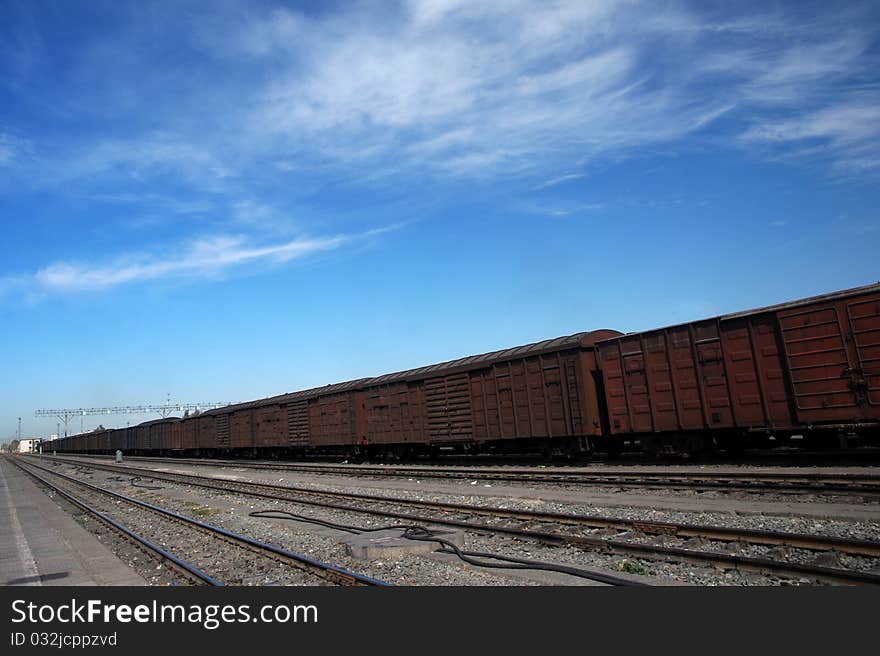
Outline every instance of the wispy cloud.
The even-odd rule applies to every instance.
[[[586,177],[586,174],[581,173],[577,174],[567,174],[555,177],[533,187],[532,190],[535,191],[555,186],[574,180]]]
[[[849,174],[880,173],[880,95],[860,96],[846,98],[826,108],[797,116],[755,124],[741,136],[744,141],[757,142],[773,145],[794,145],[794,154],[811,157],[833,155],[835,168],[840,172]]]
[[[56,262],[43,267],[29,275],[19,274],[0,278],[0,295],[18,292],[39,293],[54,293],[102,290],[128,284],[172,278],[214,278],[249,264],[281,265],[316,253],[330,251],[395,228],[391,226],[355,235],[340,235],[316,238],[303,238],[280,243],[257,245],[242,236],[226,235],[195,240],[182,249],[164,253],[130,253],[103,264],[87,264],[67,262]]]
[[[256,59],[288,62],[257,98],[254,111],[244,118],[251,131],[295,149],[307,148],[339,162],[367,160],[384,167],[393,158],[395,170],[428,171],[440,176],[518,176],[599,158],[626,156],[652,144],[668,143],[699,132],[724,117],[753,129],[783,111],[799,113],[826,109],[841,87],[872,68],[870,31],[858,28],[838,29],[833,19],[797,22],[776,12],[763,17],[709,16],[686,4],[655,5],[631,1],[527,3],[462,2],[448,0],[406,3],[403,14],[379,21],[357,12],[324,20],[281,9],[254,20],[230,43]],[[743,143],[733,133],[727,143],[733,148]]]
[[[307,189],[315,175],[328,172],[350,182],[431,176],[436,180],[528,178],[532,190],[597,160],[618,161],[659,147],[674,149],[710,130],[713,143],[736,149],[772,139],[782,148],[797,140],[768,137],[829,114],[861,111],[854,91],[876,83],[877,51],[869,4],[808,14],[793,4],[758,12],[686,2],[656,3],[638,0],[477,1],[413,0],[377,10],[373,3],[349,3],[327,12],[302,12],[281,5],[224,4],[190,31],[175,33],[173,42],[188,55],[174,71],[158,67],[152,31],[181,29],[155,12],[139,14],[71,61],[71,79],[87,79],[97,64],[106,68],[108,81],[143,77],[143,85],[99,84],[74,101],[62,101],[65,114],[116,121],[127,129],[90,133],[80,142],[44,143],[25,179],[37,184],[126,179],[143,185],[171,178],[198,190],[265,203],[256,189]],[[865,170],[874,167],[875,143],[854,157],[851,141],[828,135],[821,155],[834,166],[842,158]],[[11,161],[8,147],[0,140],[0,161]]]

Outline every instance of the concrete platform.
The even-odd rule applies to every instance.
[[[442,547],[439,543],[425,540],[413,540],[402,537],[403,530],[399,529],[388,529],[366,532],[349,537],[343,540],[349,555],[360,560],[381,560],[385,561],[399,559],[406,555],[424,555],[429,554]],[[437,528],[432,528],[432,531],[437,537],[463,548],[464,537],[463,532]]]
[[[0,586],[107,586],[120,585],[137,586],[146,585],[146,581],[80,525],[27,476],[4,458],[0,458]]]

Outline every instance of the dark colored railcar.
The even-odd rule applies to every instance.
[[[125,440],[124,438],[125,447],[124,451],[128,451],[136,449],[137,435],[137,426],[130,426],[125,428]]]
[[[172,418],[171,425],[170,448],[172,452],[178,452],[182,450],[182,421]]]
[[[610,331],[593,331],[376,377],[345,382],[207,411],[197,416],[148,422],[131,428],[73,436],[57,441],[57,450],[71,452],[114,450],[145,452],[284,454],[305,451],[387,453],[408,453],[423,450],[534,450],[571,452],[594,448],[614,450],[623,440],[638,441],[651,451],[672,444],[692,449],[720,440],[737,448],[756,436],[851,432],[876,436],[880,425],[880,284],[628,335]]]
[[[156,451],[160,451],[164,450],[165,446],[164,440],[165,426],[169,425],[168,420],[163,420],[151,425],[149,431],[149,436],[150,448]]]
[[[247,403],[234,406],[229,409],[229,443],[231,449],[249,449],[254,446],[253,403]]]
[[[217,417],[211,414],[203,414],[198,417],[192,417],[183,420],[183,447],[184,451],[191,449],[215,449],[221,446],[229,446],[229,429],[225,430],[226,443],[221,445],[218,438],[217,423]]]
[[[126,448],[125,440],[126,436],[126,429],[116,429],[111,431],[110,440],[110,449],[114,452],[118,450],[125,450]]]
[[[173,417],[169,417],[154,426],[154,448],[164,452],[170,452],[175,450],[175,428],[180,421]]]
[[[356,392],[323,393],[308,401],[309,447],[314,448],[347,446],[353,446],[359,444],[361,431],[358,426],[360,394]]]
[[[542,448],[546,450],[583,450],[589,448],[591,440],[602,435],[602,422],[595,376],[594,344],[600,340],[619,335],[618,331],[598,330],[554,339],[369,379],[365,384],[359,409],[362,414],[362,442],[371,445],[427,445],[435,449],[516,448]]]
[[[165,418],[151,421],[143,423],[137,426],[133,427],[134,438],[132,447],[135,451],[144,453],[159,452],[162,448],[162,441],[163,427],[174,420]]]
[[[279,449],[287,446],[287,425],[285,408],[279,403],[268,403],[256,406],[253,411],[253,440],[255,448],[268,449]]]
[[[773,435],[782,439],[811,429],[877,431],[880,417],[880,285],[872,285],[778,305],[614,338],[597,344],[609,420],[609,432],[616,436],[640,435],[644,445],[654,448],[663,444],[666,436],[699,441],[720,438],[730,446],[744,446],[743,436]]]

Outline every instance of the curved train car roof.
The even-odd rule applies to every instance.
[[[592,346],[595,342],[621,335],[618,331],[604,329],[594,331],[582,332],[537,342],[521,346],[470,356],[435,364],[383,375],[369,379],[366,386],[371,386],[431,377],[443,376],[484,367],[494,363],[573,348]]]
[[[643,334],[666,329],[680,327],[711,320],[727,320],[780,311],[807,305],[831,301],[867,293],[880,292],[880,282],[875,284],[867,285],[796,300],[778,304],[698,319],[690,321],[644,329],[597,340],[597,343],[609,342],[615,339],[629,335]]]

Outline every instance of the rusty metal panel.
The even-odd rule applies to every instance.
[[[628,335],[620,339],[620,352],[626,401],[629,412],[629,423],[633,432],[650,432],[653,428],[650,399],[645,364],[640,335]]]
[[[603,435],[603,427],[600,412],[597,384],[598,370],[595,349],[591,348],[582,351],[573,357],[564,359],[564,372],[566,383],[565,387],[568,403],[568,413],[570,417],[572,435]]]
[[[96,431],[90,435],[89,443],[89,450],[93,451],[97,451],[105,449],[104,442],[104,438],[106,434],[106,431]]]
[[[618,340],[601,343],[597,348],[600,363],[609,419],[609,427],[612,434],[622,434],[631,432],[630,426],[629,411],[623,377],[623,371],[620,353],[620,345]]]
[[[880,294],[874,293],[851,299],[838,299],[796,308],[778,314],[798,420],[803,423],[839,422],[877,420],[878,360],[880,329]]]
[[[254,446],[253,413],[252,409],[244,409],[230,413],[229,420],[230,448],[248,448]]]
[[[774,315],[759,315],[749,318],[749,326],[755,363],[767,425],[771,428],[791,428],[795,423],[788,384],[785,374],[785,366],[779,341],[778,324]]]
[[[127,427],[126,429],[125,448],[129,450],[136,448],[137,438],[136,431],[136,427]]]
[[[540,417],[541,410],[544,409],[544,420],[547,437],[569,436],[573,434],[570,422],[571,418],[567,410],[569,400],[566,387],[567,383],[560,353],[542,355],[538,357],[539,370],[532,376],[530,388],[532,398],[528,400],[536,418]]]
[[[679,428],[683,430],[695,430],[704,428],[706,424],[701,388],[698,382],[698,374],[695,356],[696,352],[688,326],[671,327],[665,331],[671,369],[671,376],[676,401],[676,405]]]
[[[304,399],[296,401],[287,402],[288,446],[307,446],[309,443],[309,428],[308,401]]]
[[[821,305],[804,307],[781,313],[779,318],[793,389],[795,405],[800,422],[845,421],[851,417],[857,405],[846,374],[853,366],[846,347],[838,309],[833,306]]]
[[[496,387],[492,368],[480,371],[471,373],[470,378],[474,436],[475,440],[485,440],[500,439],[502,435],[499,422],[500,412]]]
[[[862,405],[880,406],[880,293],[847,304],[846,308],[857,365],[851,373],[854,389]],[[875,418],[879,415],[875,409],[868,414]]]
[[[499,363],[492,367],[494,385],[496,392],[496,400],[498,408],[498,420],[500,428],[500,437],[509,438],[517,436],[517,429],[515,420],[514,401],[514,396],[508,363]]]
[[[164,423],[159,424],[154,424],[149,427],[149,436],[151,448],[156,449],[164,448],[163,441]]]
[[[769,425],[755,360],[750,325],[751,317],[744,317],[721,322],[720,327],[723,353],[731,402],[732,414],[736,425],[740,427],[765,427]]]
[[[216,441],[214,445],[217,448],[229,448],[230,444],[229,415],[228,413],[217,414],[214,423]]]
[[[178,420],[171,422],[171,446],[172,450],[180,450],[182,442],[182,422]]]
[[[333,394],[312,398],[309,402],[309,427],[312,446],[339,445],[349,445],[358,443],[358,437],[356,433],[356,414],[354,406],[355,394],[351,393]]]
[[[467,441],[473,439],[473,427],[469,378],[467,373],[425,380],[425,394],[428,436],[429,442]]]
[[[878,422],[880,415],[880,285],[875,285],[652,331],[618,337],[596,344],[611,433],[739,428],[744,429],[789,429],[824,424]]]
[[[280,405],[260,406],[254,410],[254,445],[258,447],[286,447],[288,442],[287,431],[287,418]]]
[[[402,382],[368,388],[363,395],[363,409],[365,420],[365,434],[369,443],[427,443],[425,392],[422,382]]]
[[[673,383],[667,343],[667,334],[663,331],[656,331],[643,334],[642,341],[645,375],[650,397],[650,409],[654,431],[674,431],[680,429],[675,392]]]
[[[137,444],[139,449],[148,450],[151,448],[149,425],[140,425],[137,429]]]
[[[748,317],[721,323],[716,319],[623,337],[599,345],[600,360],[612,434],[629,433],[668,432],[717,428],[766,426],[767,421],[749,326],[756,318]],[[778,399],[780,379],[779,364],[774,369],[772,361],[773,352],[769,344],[763,343],[762,362],[771,376],[769,388]],[[784,425],[786,416],[783,389],[781,407],[773,405],[774,416]],[[766,341],[764,318],[758,324]]]
[[[197,417],[190,417],[183,420],[183,429],[181,432],[181,448],[186,449],[213,449],[217,447],[217,417],[214,415],[206,415],[202,414]]]
[[[724,361],[723,347],[720,336],[718,320],[712,319],[691,324],[691,331],[697,359],[697,379],[703,401],[704,417],[709,428],[729,428],[734,426],[730,395]]]
[[[598,402],[593,381],[580,373],[582,362],[580,351],[570,350],[556,353],[543,353],[530,357],[495,363],[488,369],[470,372],[470,391],[474,439],[480,440],[544,437],[578,436],[585,434],[586,416],[595,417],[598,430]],[[592,398],[593,410],[585,409],[585,402]],[[590,363],[595,362],[590,352]]]
[[[127,448],[125,443],[126,431],[125,429],[116,429],[111,432],[110,441],[110,447],[112,451],[120,450],[124,450]]]

